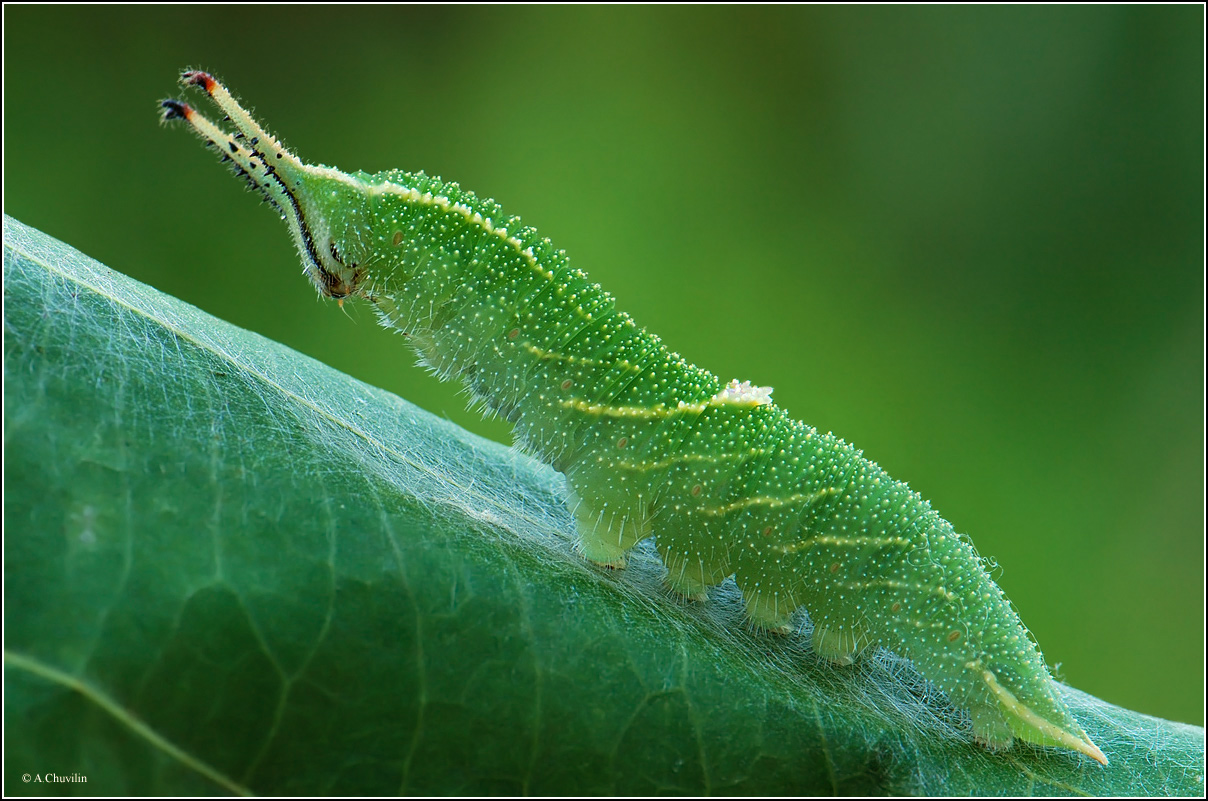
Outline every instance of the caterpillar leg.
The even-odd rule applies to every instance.
[[[691,549],[687,550],[673,539],[669,532],[656,533],[658,551],[668,570],[666,583],[672,591],[688,600],[695,601],[707,601],[707,588],[722,583],[726,574],[724,567],[711,563],[711,555],[707,556]]]
[[[697,602],[703,602],[707,600],[707,591],[708,585],[700,578],[699,573],[694,575],[686,571],[686,560],[677,565],[669,563],[664,556],[664,560],[668,568],[667,585],[673,592],[681,596],[686,600]]]
[[[569,501],[574,514],[579,538],[578,549],[586,559],[604,567],[622,570],[626,565],[626,553],[642,540],[650,535],[648,518],[641,507],[640,502],[629,508],[611,511],[606,508],[597,509],[577,496],[572,490]]]
[[[982,745],[993,751],[999,751],[1010,747],[1014,739],[1012,731],[997,706],[984,704],[976,704],[970,708],[975,740]]]
[[[817,655],[836,665],[845,666],[853,664],[857,655],[868,641],[860,627],[839,625],[829,625],[824,622],[819,622],[815,626],[811,642]]]
[[[744,599],[748,618],[759,627],[772,633],[787,635],[792,633],[790,619],[797,606],[787,594],[777,591],[764,591],[756,588],[749,591],[744,588]]]

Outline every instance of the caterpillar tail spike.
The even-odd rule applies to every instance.
[[[489,200],[422,172],[351,173],[303,163],[255,121],[211,74],[188,70],[181,83],[208,94],[234,130],[226,131],[180,100],[162,101],[164,121],[181,120],[219,153],[285,220],[309,278],[324,297],[366,299],[384,325],[401,332],[440,378],[464,381],[472,402],[513,422],[517,446],[565,473],[582,556],[618,568],[636,543],[654,536],[672,591],[694,599],[732,575],[743,594],[750,622],[763,630],[784,631],[798,606],[807,609],[815,625],[814,647],[819,658],[843,667],[874,645],[902,654],[973,720],[974,739],[995,750],[1018,740],[1075,751],[1106,765],[1107,759],[1074,718],[1032,638],[970,544],[922,498],[843,440],[793,419],[771,399],[771,388],[720,378],[687,362],[641,328],[545,238]]]

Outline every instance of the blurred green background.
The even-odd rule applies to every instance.
[[[1203,9],[1188,7],[841,8],[271,7],[4,7],[5,211],[136,278],[504,442],[509,428],[466,411],[462,395],[419,371],[400,338],[377,327],[368,309],[317,302],[281,223],[184,130],[157,125],[157,99],[181,95],[175,77],[184,66],[212,70],[303,158],[348,169],[424,169],[498,200],[550,237],[670,347],[719,374],[775,386],[775,399],[801,420],[842,435],[920,492],[1002,566],[997,577],[1065,681],[1109,701],[1159,716],[1203,725],[1204,607]]]

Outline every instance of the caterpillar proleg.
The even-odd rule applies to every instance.
[[[814,651],[837,665],[849,664],[868,646],[879,645],[907,657],[959,707],[970,712],[976,739],[992,749],[1006,748],[1015,740],[1069,749],[1106,764],[1107,759],[1071,714],[1036,645],[969,542],[904,483],[894,480],[849,443],[792,419],[772,401],[770,388],[720,378],[687,362],[617,309],[612,297],[570,265],[564,253],[495,203],[433,176],[397,171],[370,174],[304,164],[270,135],[206,72],[188,71],[181,82],[204,90],[236,129],[228,133],[182,101],[162,100],[164,120],[183,119],[273,206],[287,223],[309,278],[326,298],[367,300],[383,325],[401,331],[441,379],[459,379],[482,405],[513,423],[517,445],[565,474],[583,556],[598,564],[622,568],[628,550],[651,536],[667,568],[670,587],[685,597],[704,598],[707,589],[734,575],[753,623],[780,631],[799,606],[814,620]]]

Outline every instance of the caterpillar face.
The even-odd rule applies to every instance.
[[[298,228],[305,233],[298,244],[309,278],[323,296],[340,300],[358,295],[366,273],[365,265],[370,259],[370,252],[359,233],[365,230],[369,219],[368,208],[358,187],[351,186],[346,180],[322,174],[317,176],[308,175],[288,176],[298,183],[295,193],[300,211]],[[313,243],[314,249],[313,258],[309,248]]]
[[[685,361],[638,325],[547,240],[493,203],[424,173],[349,174],[304,164],[266,133],[209,74],[188,71],[183,83],[203,88],[237,128],[228,134],[179,101],[163,101],[164,119],[183,119],[211,144],[284,216],[312,282],[329,298],[361,297],[374,305],[383,324],[411,335],[409,340],[439,376],[463,381],[474,399],[514,423],[519,446],[565,473],[582,555],[598,564],[623,568],[628,549],[653,536],[674,590],[687,597],[705,599],[708,588],[733,575],[743,594],[749,618],[763,628],[782,631],[797,608],[805,607],[814,623],[813,650],[836,665],[849,665],[867,646],[878,645],[906,656],[972,718],[975,737],[991,748],[1008,747],[1014,738],[1074,750],[1106,764],[1106,758],[1071,715],[1035,644],[969,542],[920,497],[845,441],[792,419],[772,401],[770,388],[720,378]]]

